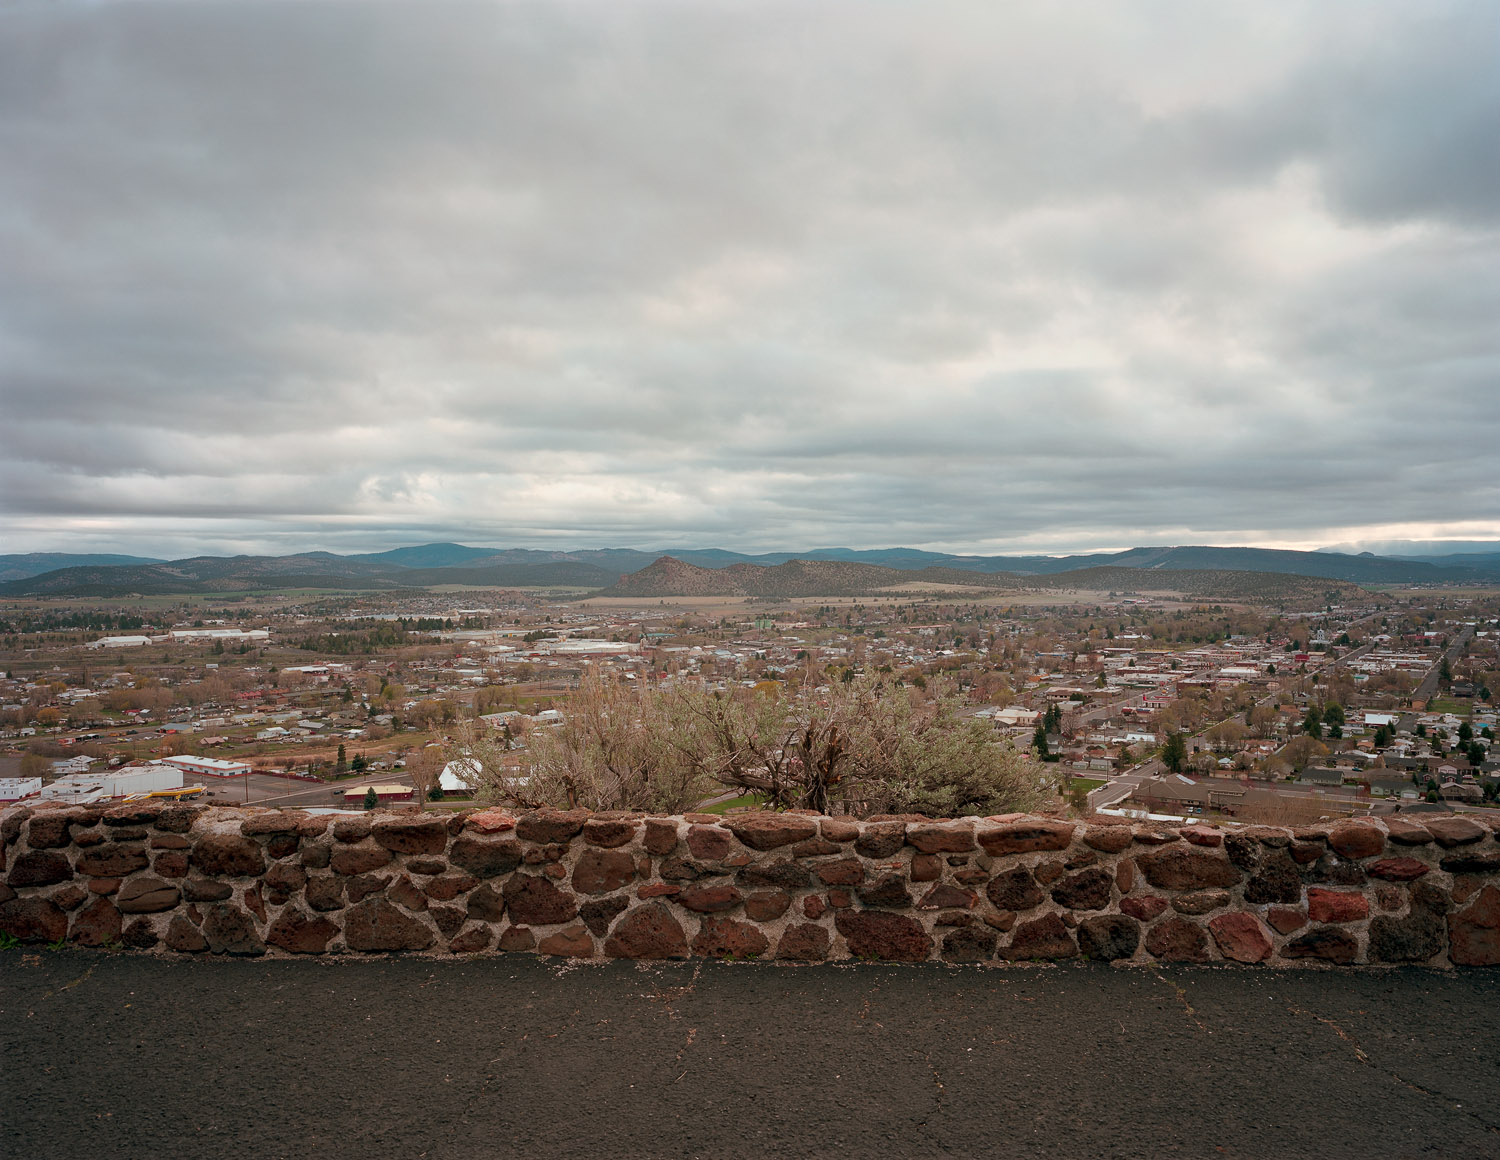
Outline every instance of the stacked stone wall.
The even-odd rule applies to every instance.
[[[983,819],[876,818],[860,821],[799,812],[669,817],[556,811],[423,814],[410,810],[351,815],[149,804],[114,807],[20,807],[1,812],[0,932],[25,941],[213,955],[527,952],[589,959],[724,958],[812,962],[849,959],[998,963],[1084,958],[1113,962],[1500,965],[1500,816],[1450,815],[1342,822],[1301,828],[1125,824],[1010,815]]]

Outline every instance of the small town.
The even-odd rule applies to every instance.
[[[152,796],[332,809],[412,802],[415,770],[442,755],[440,779],[423,790],[432,808],[471,806],[474,795],[449,752],[457,725],[471,720],[508,738],[507,761],[523,769],[531,732],[558,726],[585,672],[656,687],[815,689],[866,674],[916,690],[947,681],[962,694],[967,714],[992,726],[995,744],[1030,753],[1060,812],[1299,822],[1423,805],[1455,811],[1494,809],[1500,778],[1492,686],[1500,686],[1500,597],[1421,590],[1371,593],[1361,602],[1292,611],[1109,594],[1093,606],[875,598],[785,602],[595,601],[504,590],[407,596],[317,594],[309,600],[275,594],[166,604],[15,601],[0,608],[0,801],[118,802]],[[700,807],[748,811],[759,803],[726,791]]]

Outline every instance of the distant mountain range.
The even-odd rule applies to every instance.
[[[356,556],[317,552],[285,556],[197,557],[169,562],[137,557],[46,553],[0,556],[0,595],[115,596],[297,588],[392,589],[451,584],[484,587],[558,587],[613,590],[621,594],[726,594],[839,595],[905,583],[962,583],[987,587],[1040,586],[1040,578],[1070,575],[1068,586],[1077,586],[1082,570],[1154,571],[1196,575],[1253,573],[1316,578],[1364,585],[1500,583],[1500,552],[1468,552],[1425,559],[1212,546],[1151,547],[1062,557],[956,555],[901,548],[868,550],[833,548],[752,556],[719,549],[690,549],[649,552],[626,549],[559,551],[478,548],[444,542]],[[633,575],[656,567],[665,556],[673,562],[637,580]],[[766,580],[751,569],[773,570],[796,564]],[[663,584],[679,590],[660,593]],[[884,574],[903,574],[895,582]]]

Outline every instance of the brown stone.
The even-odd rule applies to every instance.
[[[1354,961],[1358,951],[1358,943],[1352,934],[1334,927],[1316,927],[1306,933],[1288,941],[1281,949],[1281,957],[1293,959],[1315,959],[1345,965]]]
[[[183,881],[181,888],[184,899],[190,902],[214,902],[228,899],[233,892],[229,884],[196,878],[188,878]]]
[[[368,817],[343,817],[335,820],[332,827],[333,836],[340,842],[355,843],[369,837],[372,829],[372,819]]]
[[[1057,913],[1049,913],[1039,918],[1018,925],[1004,954],[1005,958],[1014,961],[1067,958],[1076,956],[1079,952],[1072,933]]]
[[[26,828],[28,844],[34,850],[63,847],[69,845],[72,840],[69,833],[70,824],[81,819],[82,811],[64,810],[55,810],[32,815]]]
[[[1405,901],[1404,891],[1400,887],[1391,885],[1381,885],[1376,887],[1375,894],[1377,905],[1383,910],[1388,912],[1400,910]]]
[[[853,907],[853,895],[849,890],[842,888],[835,888],[829,890],[825,897],[828,906],[837,909]]]
[[[855,842],[855,852],[867,858],[880,859],[889,858],[895,855],[905,843],[905,824],[901,822],[872,823],[865,824]]]
[[[604,947],[605,954],[613,958],[646,959],[685,958],[688,954],[687,939],[680,925],[667,907],[658,900],[639,905],[627,912],[616,924],[613,932],[606,941]]]
[[[69,939],[78,945],[96,947],[119,941],[122,933],[122,918],[119,909],[106,897],[98,897],[93,903],[78,912],[73,919]]]
[[[445,857],[412,857],[406,859],[405,866],[408,873],[427,876],[444,874],[450,867]]]
[[[227,902],[219,902],[208,907],[203,918],[202,931],[212,952],[236,955],[259,955],[264,953],[266,947],[257,932],[253,919],[246,911]]]
[[[687,909],[699,913],[714,913],[734,909],[742,903],[743,897],[738,889],[730,885],[690,887],[681,891],[676,897],[676,901]]]
[[[1441,858],[1439,865],[1442,870],[1455,874],[1493,874],[1500,873],[1500,853],[1472,853],[1448,855]]]
[[[541,926],[571,922],[577,916],[577,902],[572,896],[563,892],[547,878],[518,874],[506,881],[502,891],[512,923]],[[473,895],[471,895],[471,916],[473,916]]]
[[[643,900],[655,897],[672,896],[680,893],[683,888],[677,884],[657,882],[659,883],[649,883],[638,888],[636,893],[636,897]]]
[[[166,932],[165,941],[169,949],[184,953],[198,953],[208,950],[208,943],[201,933],[188,919],[181,915],[174,915],[170,921]]]
[[[1209,943],[1207,935],[1202,927],[1183,918],[1170,917],[1154,925],[1147,933],[1145,946],[1148,954],[1160,961],[1169,962],[1206,962],[1209,958]]]
[[[1232,912],[1217,916],[1209,921],[1208,926],[1223,958],[1246,963],[1262,962],[1273,953],[1273,945],[1268,935],[1257,919],[1252,915],[1244,912]]]
[[[1080,922],[1076,932],[1080,951],[1085,958],[1110,962],[1133,957],[1140,943],[1140,928],[1137,922],[1124,915],[1100,915],[1087,918]]]
[[[1163,830],[1137,829],[1134,834],[1134,841],[1139,844],[1149,846],[1161,846],[1179,841],[1180,837],[1175,831]]]
[[[915,824],[907,826],[905,832],[905,842],[925,854],[954,853],[968,852],[975,848],[973,823],[934,823],[930,824]]]
[[[190,849],[192,845],[191,841],[182,835],[173,833],[158,834],[150,835],[149,847],[152,849],[181,851]]]
[[[226,832],[215,832],[202,835],[194,845],[190,861],[192,866],[202,874],[212,876],[242,877],[259,875],[265,870],[265,857],[259,844],[240,835]]]
[[[843,848],[839,844],[826,841],[820,837],[814,837],[786,848],[786,852],[795,858],[814,857],[819,857],[843,853]]]
[[[283,910],[266,932],[266,942],[294,954],[324,953],[339,929],[333,922],[321,916],[309,916],[296,907],[289,907]]]
[[[515,829],[516,817],[509,811],[496,807],[470,813],[465,816],[462,828],[472,830],[484,834],[509,831]]]
[[[1168,900],[1159,896],[1142,896],[1122,899],[1119,905],[1121,912],[1144,922],[1149,922],[1164,912],[1168,907]]]
[[[1489,966],[1500,965],[1500,888],[1488,884],[1479,893],[1477,898],[1472,904],[1449,917],[1449,957],[1454,964],[1462,966]]]
[[[139,844],[122,844],[108,843],[87,850],[78,856],[76,871],[80,876],[121,877],[147,867],[149,860],[145,849]],[[254,872],[259,872],[259,865]]]
[[[1328,834],[1328,841],[1331,848],[1342,856],[1354,861],[1378,855],[1384,850],[1385,834],[1377,825],[1363,822],[1345,821],[1335,824]]]
[[[583,924],[575,924],[560,931],[542,938],[536,947],[539,954],[577,958],[592,958],[595,952],[594,942],[589,932]]]
[[[402,874],[386,892],[386,897],[407,910],[417,912],[425,911],[429,905],[427,896],[407,875]]]
[[[990,878],[989,872],[985,867],[977,865],[969,865],[954,870],[951,876],[953,881],[963,886],[980,886],[985,884]]]
[[[351,876],[344,880],[347,898],[350,903],[357,903],[368,897],[382,892],[391,879],[391,875],[371,873]]]
[[[1102,867],[1093,867],[1072,874],[1060,880],[1052,889],[1051,896],[1059,905],[1076,910],[1097,910],[1106,908],[1111,901],[1112,875]]]
[[[1020,911],[1030,909],[1040,904],[1046,896],[1038,887],[1030,870],[1023,866],[1017,866],[994,877],[986,888],[986,895],[991,903],[999,910]]]
[[[433,932],[421,921],[401,910],[382,897],[371,897],[351,907],[345,912],[344,925],[345,944],[350,950],[366,952],[416,950],[423,950],[434,942]]]
[[[25,852],[18,855],[12,863],[6,882],[12,888],[32,887],[51,885],[66,881],[73,876],[73,868],[66,855],[50,848]]]
[[[294,863],[280,862],[271,866],[262,879],[268,899],[271,903],[279,905],[288,901],[291,896],[303,888],[307,880],[307,874],[304,868]]]
[[[1226,906],[1231,902],[1228,892],[1220,890],[1204,890],[1181,894],[1172,901],[1172,908],[1181,914],[1199,916]]]
[[[152,863],[152,869],[158,876],[166,878],[180,878],[185,877],[188,869],[188,855],[181,851],[167,851],[157,855]]]
[[[553,809],[541,809],[523,814],[516,820],[515,832],[521,839],[541,844],[568,842],[579,833],[590,816],[587,810],[564,811]]]
[[[206,811],[207,807],[184,804],[165,805],[158,814],[153,824],[156,829],[163,832],[186,833],[190,831],[196,819]]]
[[[761,886],[789,890],[803,888],[811,885],[811,877],[806,869],[798,863],[789,860],[772,863],[764,863],[743,868],[735,878],[743,886]]]
[[[855,840],[859,835],[861,831],[859,824],[851,820],[840,818],[825,817],[820,820],[820,832],[822,837],[829,841],[839,843],[845,843]]]
[[[1457,816],[1429,817],[1424,824],[1438,844],[1444,849],[1448,849],[1477,842],[1486,837],[1488,831],[1473,820]]]
[[[811,920],[817,920],[827,911],[828,907],[824,899],[816,895],[810,895],[804,898],[802,908],[804,916]]]
[[[1129,825],[1090,825],[1083,834],[1083,841],[1088,847],[1106,853],[1120,853],[1132,843],[1134,836]]]
[[[579,913],[584,923],[594,935],[602,937],[607,933],[614,919],[629,906],[629,900],[621,895],[607,898],[592,899],[581,905]]]
[[[942,863],[938,856],[920,853],[913,856],[909,874],[911,881],[919,883],[938,881],[942,874]]]
[[[647,819],[645,823],[644,847],[651,855],[662,856],[672,853],[678,843],[678,824],[672,819]]]
[[[790,925],[783,933],[778,943],[775,957],[782,960],[819,962],[827,959],[830,943],[830,936],[827,928],[809,923]]]
[[[488,927],[476,925],[471,927],[449,940],[448,949],[453,954],[469,954],[482,952],[488,950],[494,935]]]
[[[751,849],[764,851],[806,840],[818,834],[818,821],[814,818],[783,813],[753,813],[734,816],[726,821],[726,825],[740,842]]]
[[[478,878],[467,874],[450,874],[430,879],[423,887],[423,891],[430,898],[436,901],[450,901],[478,885]]]
[[[572,874],[572,886],[575,891],[594,895],[615,892],[636,878],[635,860],[628,852],[595,848],[587,848],[579,857]]]
[[[1270,925],[1278,932],[1282,934],[1288,934],[1305,926],[1308,920],[1306,912],[1299,908],[1278,906],[1273,906],[1268,909],[1266,917]]]
[[[851,857],[818,864],[813,869],[814,876],[822,882],[829,885],[858,885],[864,881],[866,873],[864,863],[858,858]]]
[[[1223,845],[1224,837],[1222,831],[1204,826],[1187,826],[1179,830],[1180,836],[1190,844],[1203,847],[1217,847]]]
[[[470,919],[485,922],[498,922],[503,915],[505,907],[505,898],[494,884],[487,883],[470,893],[467,902],[467,914]]]
[[[978,905],[978,896],[972,892],[945,884],[939,884],[932,887],[917,904],[917,909],[932,910],[952,908],[971,909]]]
[[[1295,863],[1304,865],[1316,862],[1327,850],[1322,844],[1297,842],[1290,847],[1290,856]]]
[[[1115,881],[1117,889],[1123,894],[1129,893],[1135,886],[1135,866],[1129,859],[1123,859],[1116,865],[1115,874]]]
[[[1276,903],[1283,904],[1294,904],[1301,900],[1303,880],[1288,851],[1275,849],[1267,854],[1245,886],[1243,896],[1247,902],[1257,905]]]
[[[716,826],[694,824],[689,827],[687,835],[688,848],[693,857],[708,862],[718,862],[729,855],[734,846],[734,836],[726,829]]]
[[[283,833],[297,833],[299,814],[271,811],[264,813],[256,813],[242,821],[240,827],[241,834],[247,836],[256,836]]]
[[[1225,858],[1204,851],[1183,846],[1171,846],[1140,854],[1136,858],[1137,865],[1150,884],[1161,889],[1180,890],[1192,890],[1208,888],[1223,888],[1235,885],[1242,879],[1242,873]]]
[[[845,939],[853,957],[910,962],[924,961],[932,955],[933,941],[919,922],[909,916],[875,911],[839,910],[835,915],[835,928]]]
[[[1065,822],[1029,821],[982,827],[977,834],[980,845],[991,856],[1066,849],[1071,842],[1076,826]]]
[[[153,913],[171,909],[177,905],[180,895],[178,888],[163,880],[150,877],[134,878],[124,884],[115,899],[115,904],[122,913]]]
[[[769,950],[769,941],[759,928],[752,924],[715,916],[704,918],[691,945],[694,954],[705,957],[741,959],[755,959]]]
[[[64,938],[68,931],[68,916],[51,900],[36,896],[16,897],[0,905],[0,931],[25,942],[37,941],[55,942]],[[100,902],[109,905],[107,899],[100,898]]]
[[[305,897],[309,905],[316,911],[327,911],[341,908],[344,904],[344,887],[345,879],[329,874],[311,875],[305,885]]]
[[[379,845],[393,852],[408,855],[440,855],[447,847],[448,833],[445,819],[437,817],[399,817],[379,819],[372,824],[372,836]]]
[[[1418,845],[1427,844],[1432,841],[1432,834],[1425,826],[1407,819],[1392,816],[1384,819],[1390,841],[1401,845]]]
[[[998,941],[998,934],[993,930],[982,925],[967,925],[947,932],[942,942],[941,957],[947,962],[984,962],[993,959]]]
[[[604,848],[616,848],[628,844],[635,836],[638,830],[638,823],[631,821],[590,819],[583,827],[583,839],[587,844]]]
[[[1403,882],[1412,881],[1425,875],[1430,871],[1431,867],[1416,859],[1408,857],[1382,859],[1366,867],[1366,871],[1370,876],[1388,881]]]
[[[85,901],[91,897],[90,892],[75,883],[71,883],[51,893],[49,898],[62,909],[68,911],[74,910]],[[15,896],[14,892],[0,885],[0,901],[6,901]]]
[[[1369,916],[1369,900],[1361,893],[1329,890],[1312,886],[1307,892],[1308,913],[1311,920],[1316,923],[1343,923],[1363,920]]]
[[[488,838],[465,833],[454,841],[449,860],[453,865],[482,880],[511,872],[522,864],[522,848],[518,842],[510,838]]]
[[[262,896],[261,884],[257,883],[245,891],[243,898],[245,906],[263,923],[268,919]]]
[[[434,905],[429,908],[428,913],[444,937],[450,937],[464,925],[467,920],[466,908],[455,905]]]
[[[899,873],[888,873],[857,892],[860,900],[866,906],[901,908],[911,905],[912,900],[905,877]]]
[[[329,866],[331,859],[331,851],[329,846],[325,844],[304,846],[300,854],[300,861],[305,868],[312,869],[324,869]]]
[[[343,845],[332,851],[330,865],[335,873],[351,876],[365,874],[387,865],[393,860],[393,855],[389,850],[373,842],[367,842],[355,845]]]

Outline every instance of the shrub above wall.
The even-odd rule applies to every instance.
[[[1232,962],[1280,965],[1394,963],[1471,966],[1500,964],[1500,818],[1461,815],[1341,822],[1302,828],[1137,825],[1097,818],[1082,822],[1019,815],[941,820],[913,816],[854,820],[800,812],[664,817],[543,810],[515,815],[495,809],[439,817],[408,810],[349,815],[161,804],[114,807],[20,806],[0,813],[4,857],[0,931],[14,939],[192,954],[487,953],[531,952],[580,958],[687,958],[1004,962],[1085,958],[1115,962]]]

